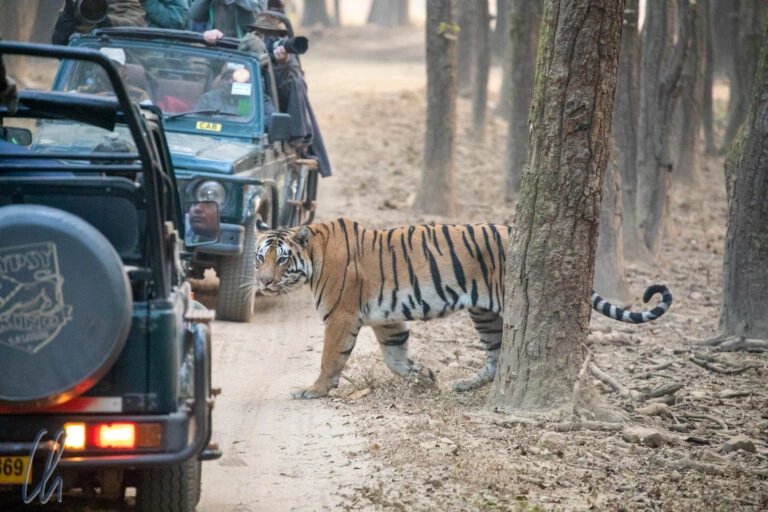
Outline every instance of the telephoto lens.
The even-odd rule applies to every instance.
[[[98,24],[106,19],[108,10],[107,0],[76,0],[75,7],[75,17],[82,23],[92,25]]]

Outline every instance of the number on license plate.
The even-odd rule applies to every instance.
[[[30,461],[28,456],[0,456],[0,484],[23,484],[27,468]]]

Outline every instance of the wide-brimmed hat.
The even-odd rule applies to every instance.
[[[256,14],[254,22],[248,26],[250,29],[272,35],[277,35],[281,36],[290,34],[285,24],[277,17],[271,14],[264,12]]]

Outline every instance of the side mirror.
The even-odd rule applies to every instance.
[[[277,112],[271,114],[268,132],[270,141],[276,142],[277,141],[287,141],[290,137],[290,126],[291,118],[290,114]]]
[[[32,134],[31,130],[25,128],[11,127],[0,127],[0,139],[21,146],[29,146],[32,142]]]
[[[203,201],[191,203],[187,206],[187,212],[185,215],[185,247],[194,247],[213,244],[219,242],[221,237],[221,232],[220,219],[218,205],[215,201]]]

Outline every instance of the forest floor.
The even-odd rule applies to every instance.
[[[767,510],[768,501],[768,353],[719,352],[696,343],[717,334],[726,218],[722,157],[700,157],[694,183],[672,185],[668,232],[658,259],[652,265],[626,262],[627,278],[636,297],[628,306],[642,310],[641,296],[647,284],[665,282],[674,293],[674,306],[659,322],[637,326],[622,324],[594,315],[589,338],[595,363],[635,395],[676,383],[680,390],[661,398],[662,404],[620,396],[596,377],[590,382],[602,393],[606,401],[628,417],[627,427],[644,427],[637,440],[629,430],[554,432],[551,423],[529,425],[492,411],[487,404],[488,388],[457,395],[449,385],[484,365],[484,355],[468,317],[462,314],[440,321],[411,324],[412,356],[438,373],[439,391],[413,388],[387,370],[377,350],[356,350],[348,362],[341,385],[328,401],[365,440],[365,447],[344,453],[353,464],[364,461],[373,468],[357,486],[338,488],[339,508],[405,510]],[[311,93],[336,170],[334,204],[320,204],[320,221],[342,214],[373,228],[429,222],[512,222],[514,207],[504,203],[502,175],[506,126],[491,110],[483,143],[470,138],[469,100],[459,100],[455,186],[461,213],[452,218],[418,215],[411,208],[420,179],[426,108],[423,59],[423,31],[394,31],[365,28],[325,34],[305,59]],[[335,75],[348,78],[337,83],[335,98],[313,95],[321,87],[312,84],[323,76],[320,66],[333,66]],[[724,108],[721,93],[715,107],[721,114]],[[692,361],[709,362],[709,370]]]

